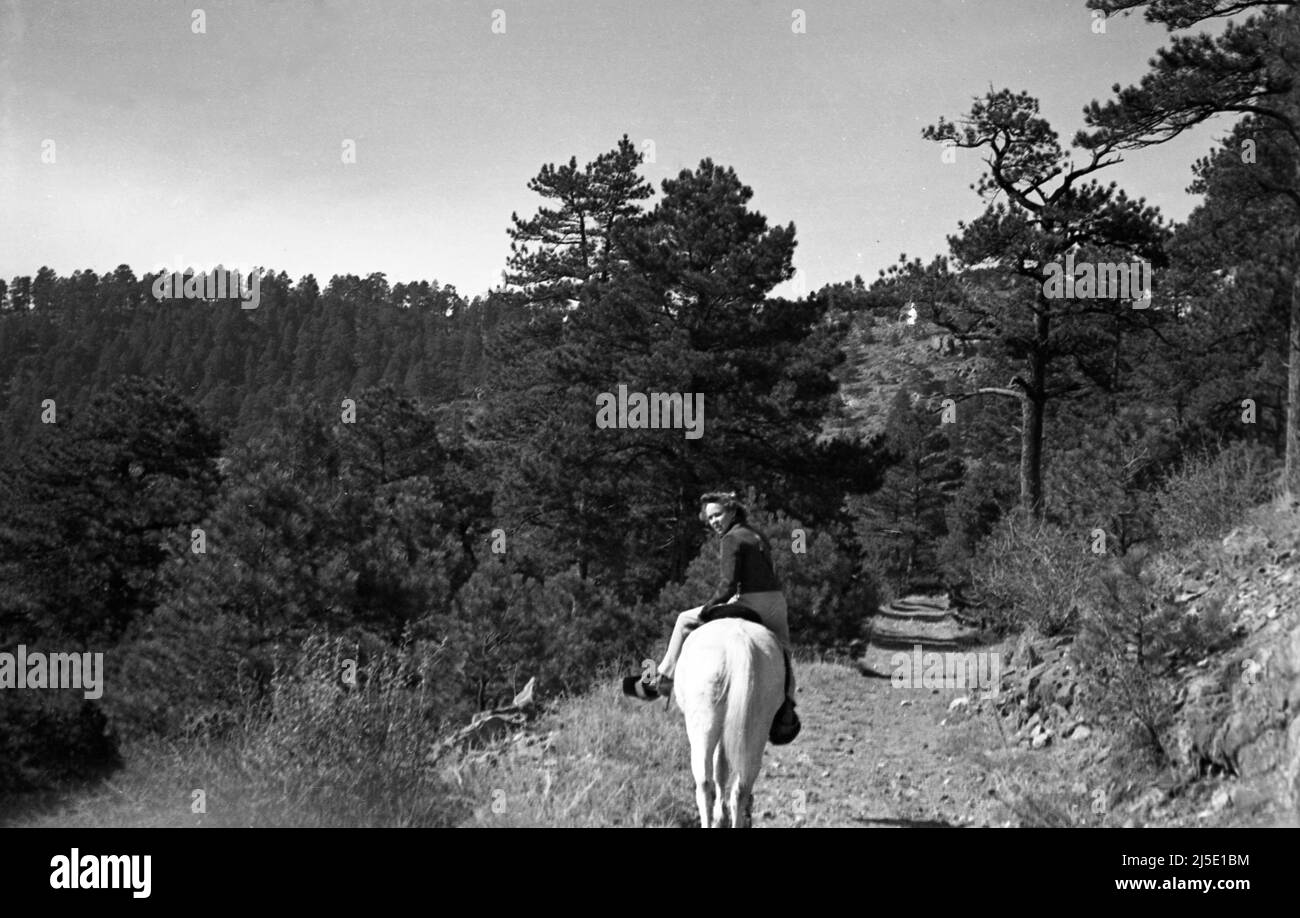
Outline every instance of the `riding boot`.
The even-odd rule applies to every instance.
[[[671,697],[672,678],[658,672],[655,661],[651,659],[643,660],[641,676],[629,676],[622,680],[623,693],[628,696],[651,702],[663,696],[669,702]]]
[[[792,671],[792,661],[790,653],[786,651],[784,655],[786,667],[785,689],[787,693],[772,723],[769,735],[769,741],[774,745],[782,745],[787,744],[795,739],[801,730],[801,723],[795,710],[795,702],[788,695]]]

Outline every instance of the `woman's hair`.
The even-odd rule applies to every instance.
[[[747,524],[747,515],[745,507],[740,503],[737,492],[709,492],[700,497],[700,512],[699,517],[702,522],[708,522],[704,507],[710,503],[716,503],[722,505],[725,510],[733,511],[737,522],[743,524]]]

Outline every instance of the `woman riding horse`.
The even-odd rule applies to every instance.
[[[640,679],[633,677],[623,680],[626,694],[647,700],[669,696],[676,663],[687,634],[709,619],[709,610],[735,602],[755,612],[764,626],[773,632],[785,654],[787,672],[785,700],[772,726],[772,742],[788,742],[798,731],[798,718],[795,712],[795,688],[787,614],[787,603],[772,564],[770,547],[766,539],[748,524],[746,511],[735,493],[714,492],[702,496],[700,518],[720,536],[720,582],[713,596],[704,605],[679,613],[666,654],[656,668],[653,660],[645,661]]]

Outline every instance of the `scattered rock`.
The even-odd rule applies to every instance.
[[[1231,806],[1235,809],[1239,810],[1246,814],[1252,813],[1268,805],[1271,801],[1270,796],[1257,789],[1244,787],[1235,789],[1231,796]]]
[[[1034,645],[1036,635],[1030,630],[1026,630],[1020,637],[1015,649],[1013,659],[1016,665],[1026,670],[1030,670],[1040,662],[1041,658]]]
[[[1252,528],[1243,529],[1239,527],[1232,530],[1223,540],[1222,545],[1227,554],[1238,563],[1251,559],[1267,548],[1268,540],[1261,532]]]
[[[1139,815],[1153,808],[1165,799],[1165,793],[1161,788],[1155,787],[1151,787],[1146,790],[1135,802],[1128,807],[1129,814]]]

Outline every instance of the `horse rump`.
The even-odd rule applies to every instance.
[[[674,695],[686,721],[702,826],[722,824],[725,810],[730,810],[732,826],[750,825],[753,786],[757,778],[771,723],[784,698],[784,653],[768,628],[730,616],[697,628],[685,644],[678,664]]]

